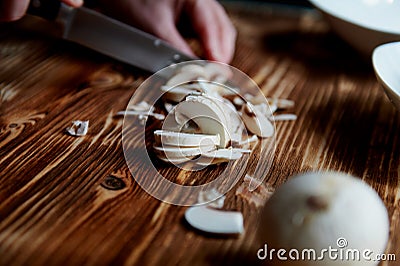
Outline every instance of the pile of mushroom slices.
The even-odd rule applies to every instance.
[[[164,121],[161,129],[154,132],[155,141],[154,150],[159,159],[169,163],[178,164],[192,161],[199,165],[217,164],[234,160],[240,159],[244,153],[251,153],[250,146],[260,138],[265,138],[273,136],[275,130],[273,122],[272,112],[268,105],[268,101],[247,95],[247,99],[241,97],[238,89],[233,89],[228,86],[224,85],[228,80],[229,72],[225,71],[214,64],[208,64],[204,66],[193,64],[188,64],[179,69],[175,73],[162,88],[164,106],[168,113]]]

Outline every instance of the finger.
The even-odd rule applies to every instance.
[[[161,21],[159,21],[161,26],[162,25],[163,25],[162,30],[160,26],[154,25],[157,27],[150,30],[157,36],[166,41],[173,46],[182,52],[190,56],[195,56],[194,52],[192,50],[188,44],[181,35],[177,29],[175,23],[174,18],[171,16],[167,16]]]
[[[191,18],[195,30],[198,34],[202,42],[207,58],[213,60],[229,63],[233,56],[235,47],[236,31],[223,8],[218,3],[213,0],[193,0],[187,2],[186,11]]]
[[[26,12],[29,4],[28,0],[19,1],[11,0],[2,0],[4,1],[0,1],[0,21],[14,21],[20,19]]]
[[[61,2],[63,2],[68,5],[74,7],[79,7],[83,5],[83,0],[64,0]]]

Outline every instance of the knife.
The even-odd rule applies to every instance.
[[[62,29],[62,38],[79,44],[118,60],[151,72],[156,72],[161,69],[172,64],[195,59],[186,55],[174,48],[164,41],[138,29],[106,16],[93,10],[84,7],[76,8],[72,8],[57,0],[34,0],[30,2],[27,14],[38,16],[54,22],[60,24]]]

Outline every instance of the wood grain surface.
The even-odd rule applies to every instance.
[[[400,117],[376,81],[369,59],[360,56],[333,34],[321,18],[309,11],[243,7],[235,4],[227,7],[239,33],[236,55],[232,64],[252,77],[267,96],[291,99],[296,102],[295,107],[287,111],[298,115],[297,121],[277,123],[277,148],[271,169],[266,174],[265,184],[252,194],[238,192],[243,183],[227,193],[224,209],[241,211],[244,216],[245,233],[237,237],[222,237],[202,234],[188,226],[183,218],[186,208],[164,203],[147,194],[134,180],[125,162],[121,138],[123,119],[114,115],[125,108],[134,91],[150,74],[117,62],[82,47],[21,29],[18,24],[1,24],[0,30],[0,265],[260,265],[256,253],[263,243],[257,236],[261,206],[258,202],[265,200],[275,188],[297,173],[312,170],[338,170],[360,177],[377,190],[387,207],[390,216],[391,230],[387,252],[396,254],[400,261],[399,223],[400,151]],[[74,120],[90,120],[89,135],[78,138],[67,135],[64,130]],[[137,172],[145,177],[148,170],[144,167]],[[380,265],[399,265],[398,262],[385,262]]]

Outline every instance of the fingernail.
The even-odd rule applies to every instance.
[[[83,5],[83,0],[71,0],[71,1],[74,5],[79,6]]]

